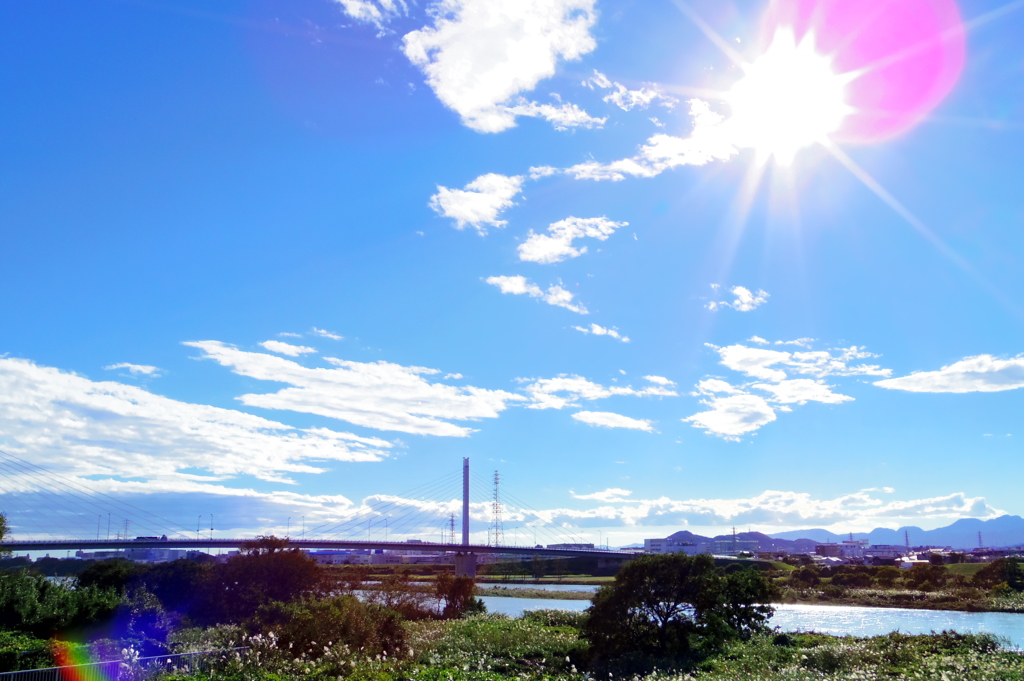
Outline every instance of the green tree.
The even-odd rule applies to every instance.
[[[288,548],[288,541],[273,537],[260,537],[244,544],[239,555],[229,558],[226,563],[213,566],[203,584],[201,598],[197,599],[192,615],[198,620],[207,623],[240,622],[252,616],[260,606],[271,601],[290,602],[309,596],[325,596],[333,590],[333,582],[325,569],[297,548]]]
[[[0,542],[3,542],[9,531],[9,528],[5,514],[0,513]],[[0,549],[0,559],[9,556],[10,552]]]
[[[474,597],[475,585],[475,580],[469,576],[456,577],[448,570],[438,575],[435,582],[435,594],[441,605],[441,616],[447,619],[458,618],[466,614],[485,612],[484,602]]]
[[[763,630],[773,611],[769,604],[774,590],[761,573],[754,570],[740,570],[725,576],[708,554],[691,557],[681,554],[643,556],[625,564],[616,577],[614,583],[603,587],[595,594],[585,629],[585,634],[598,654],[609,657],[636,654],[667,658],[683,656],[696,650],[712,650],[731,638],[744,638],[757,631]]]

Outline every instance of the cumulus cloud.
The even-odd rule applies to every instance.
[[[709,433],[731,441],[739,441],[741,436],[754,431],[777,419],[775,412],[765,399],[757,395],[749,394],[739,394],[722,397],[713,396],[701,401],[709,409],[681,420]]]
[[[526,241],[518,247],[520,260],[548,264],[561,262],[567,259],[577,257],[587,252],[587,246],[577,248],[573,246],[573,241],[580,238],[589,237],[605,241],[620,227],[627,226],[628,222],[615,222],[605,217],[589,218],[577,218],[572,216],[549,225],[547,234],[536,234],[531,230]]]
[[[536,409],[559,409],[579,406],[581,400],[590,401],[616,396],[677,396],[678,393],[662,385],[655,385],[637,389],[627,386],[603,386],[577,375],[562,374],[556,377],[544,379],[518,379],[525,384],[524,390],[533,402],[527,406]]]
[[[738,152],[731,133],[722,126],[723,117],[712,111],[706,102],[694,99],[690,101],[690,113],[693,118],[694,126],[689,137],[684,138],[661,134],[650,137],[636,156],[604,164],[597,161],[590,161],[567,168],[564,172],[577,179],[621,181],[628,177],[653,177],[667,170],[684,165],[702,166],[716,160],[728,160]]]
[[[407,14],[408,8],[404,0],[334,0],[340,5],[343,12],[350,17],[358,21],[374,25],[379,28],[383,28],[387,22],[394,18]]]
[[[653,432],[652,421],[644,419],[637,419],[610,412],[580,411],[572,415],[572,418],[588,425],[609,428],[621,428]]]
[[[620,83],[612,81],[595,69],[594,75],[582,84],[590,88],[610,89],[614,91],[604,97],[604,101],[611,103],[625,111],[629,111],[635,108],[645,109],[656,100],[660,100],[662,105],[671,110],[678,102],[675,98],[665,94],[655,87],[648,88],[642,87],[637,90],[631,90]]]
[[[156,376],[159,375],[159,368],[151,365],[143,365],[128,363],[118,363],[104,367],[105,370],[128,370],[131,374],[136,375]]]
[[[792,411],[792,405],[804,405],[810,402],[837,404],[853,401],[853,397],[836,392],[824,379],[831,376],[873,375],[889,376],[890,370],[860,361],[876,356],[857,346],[817,351],[811,349],[795,352],[764,348],[772,343],[755,335],[751,340],[761,348],[738,344],[722,347],[707,345],[718,353],[721,364],[753,380],[737,385],[716,377],[708,377],[699,382],[693,395],[702,398],[701,403],[708,409],[682,420],[713,435],[734,441],[776,420],[778,412]],[[811,338],[781,343],[810,348]],[[791,373],[803,377],[793,378]]]
[[[592,0],[440,0],[433,7],[433,24],[404,36],[404,51],[409,60],[423,70],[428,84],[443,103],[458,114],[466,126],[481,132],[498,132],[514,126],[516,115],[532,115],[553,119],[564,127],[569,120],[582,117],[576,110],[546,111],[540,106],[516,98],[521,93],[531,91],[540,81],[554,75],[560,60],[573,61],[597,47],[589,31],[597,19]]]
[[[624,343],[629,343],[630,341],[629,337],[620,334],[616,328],[606,328],[596,324],[592,323],[590,327],[574,326],[574,329],[585,334],[590,334],[602,336],[608,336]]]
[[[755,526],[767,532],[814,527],[832,528],[840,531],[865,530],[880,526],[893,528],[913,523],[951,521],[962,518],[996,518],[1005,512],[989,505],[983,497],[971,497],[961,493],[911,500],[881,500],[869,491],[860,491],[832,498],[819,498],[804,492],[769,490],[752,497],[725,499],[673,499],[665,496],[654,499],[621,499],[614,494],[615,490],[583,497],[602,503],[592,508],[553,508],[536,511],[513,510],[509,515],[521,522],[543,522],[575,527],[667,527],[674,531],[687,526],[708,527]]]
[[[79,476],[98,475],[172,480],[223,479],[245,474],[272,481],[288,481],[287,473],[323,473],[323,467],[311,465],[310,461],[376,461],[385,456],[391,442],[322,428],[300,429],[242,412],[165,398],[137,387],[109,381],[96,381],[20,359],[0,359],[0,446],[39,465],[56,464]],[[208,471],[207,477],[184,472],[187,468]]]
[[[201,350],[204,357],[231,369],[234,373],[256,379],[289,385],[274,393],[241,395],[238,399],[247,406],[315,414],[375,429],[429,435],[462,437],[469,435],[474,430],[451,422],[497,417],[511,402],[524,400],[523,396],[503,391],[488,390],[470,386],[458,387],[428,381],[425,377],[441,373],[435,369],[383,362],[364,363],[325,357],[331,368],[308,368],[286,359],[268,354],[243,351],[219,341],[197,341],[184,344]]]
[[[560,285],[552,285],[545,291],[522,275],[512,276],[492,276],[486,279],[486,283],[497,286],[503,294],[522,295],[540,299],[547,304],[564,308],[579,314],[588,314],[586,307],[574,301],[574,295]]]
[[[763,290],[758,290],[755,294],[745,287],[739,286],[735,286],[729,290],[734,297],[733,302],[723,301],[714,301],[710,302],[706,305],[707,309],[714,311],[724,307],[729,307],[737,311],[744,312],[752,311],[767,301],[769,294]]]
[[[498,218],[501,212],[514,204],[512,200],[520,191],[524,179],[521,175],[510,177],[494,173],[490,173],[478,177],[461,189],[452,189],[438,185],[438,192],[431,197],[429,205],[438,214],[455,220],[457,229],[463,229],[467,226],[472,226],[482,235],[486,234],[487,226],[502,228],[508,223]]]
[[[298,357],[304,354],[308,354],[317,352],[315,348],[304,346],[299,346],[279,341],[270,340],[259,343],[259,345],[272,352],[293,357]]]
[[[1024,388],[1024,354],[1008,359],[1002,359],[989,355],[978,355],[960,360],[935,371],[918,371],[906,376],[878,381],[873,383],[879,387],[912,392],[945,393],[994,392]]]
[[[649,375],[642,377],[648,381],[659,385],[668,387],[675,386],[675,382],[672,381],[664,377],[655,375]]]

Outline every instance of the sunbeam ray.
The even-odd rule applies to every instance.
[[[879,198],[892,209],[932,245],[941,254],[967,274],[1017,316],[1024,316],[1024,310],[1015,302],[985,278],[964,258],[947,244],[888,191],[876,180],[837,145],[827,143],[826,148],[838,161]]]

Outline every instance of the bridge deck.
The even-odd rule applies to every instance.
[[[556,557],[599,557],[630,558],[642,552],[598,549],[557,549],[540,547],[468,545],[427,542],[418,543],[375,541],[350,541],[289,539],[288,547],[310,549],[357,549],[401,551],[413,551],[427,553],[456,553],[532,555]],[[98,540],[58,539],[22,541],[5,541],[0,546],[4,550],[13,552],[28,551],[88,550],[164,548],[205,550],[214,549],[237,549],[254,540],[237,538],[227,539],[195,539],[169,538],[168,539]]]

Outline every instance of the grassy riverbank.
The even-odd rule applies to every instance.
[[[272,681],[347,679],[354,681],[495,681],[514,678],[523,681],[588,681],[597,677],[638,681],[836,681],[899,679],[910,681],[1024,681],[1024,654],[1002,650],[995,638],[948,633],[926,636],[889,635],[871,638],[836,637],[814,634],[756,636],[748,642],[735,641],[711,655],[673,662],[637,659],[615,666],[592,666],[593,655],[581,631],[583,614],[539,610],[516,620],[490,614],[460,620],[407,623],[407,646],[400,655],[367,655],[328,641],[314,652],[297,655],[270,636],[237,640],[252,647],[249,653],[226,660],[207,674],[178,673],[168,677],[168,681],[204,681],[215,678],[233,681]],[[178,637],[201,647],[209,631]],[[230,630],[217,630],[219,644],[232,637]]]
[[[527,587],[510,587],[487,585],[479,585],[475,591],[475,596],[524,598],[532,599],[575,600],[589,601],[594,594],[590,591],[557,591],[541,589],[531,589]]]

